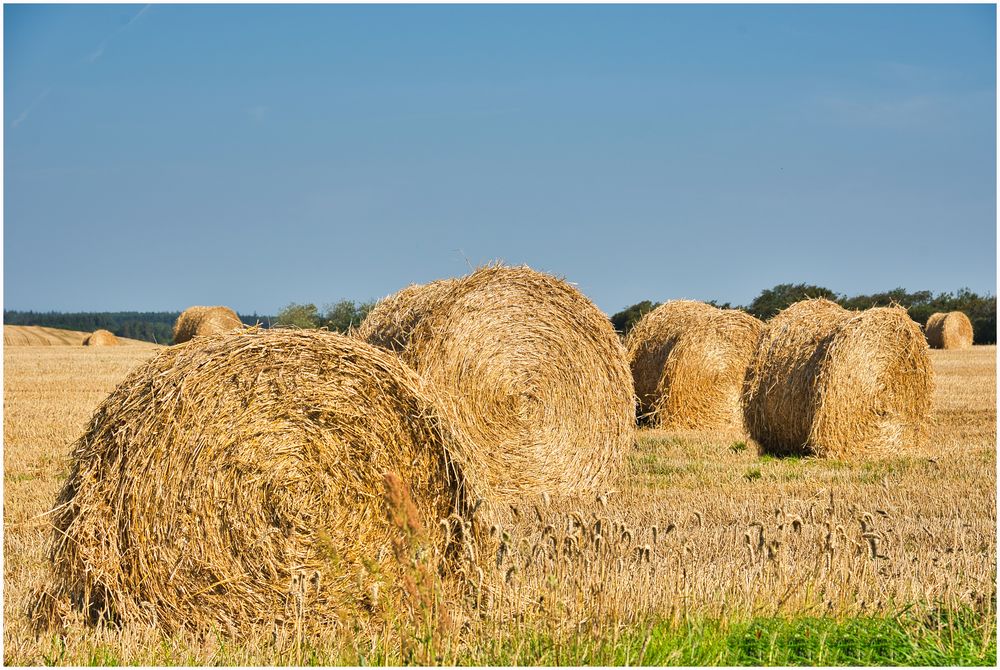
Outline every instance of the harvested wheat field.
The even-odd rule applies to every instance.
[[[464,473],[463,486],[472,500],[482,496],[491,502],[510,502],[538,493],[600,492],[614,486],[634,439],[634,397],[623,348],[606,316],[569,282],[525,267],[496,265],[482,268],[462,278],[411,287],[379,303],[358,330],[358,336],[395,351],[425,379],[448,435],[449,452]]]
[[[122,627],[89,627],[79,612],[70,612],[61,628],[36,635],[28,613],[37,591],[53,586],[46,548],[53,531],[50,509],[70,475],[71,444],[84,433],[95,410],[129,373],[158,356],[163,348],[8,347],[4,353],[4,661],[8,664],[494,664],[708,664],[720,662],[719,645],[734,644],[758,660],[755,650],[778,650],[848,635],[853,649],[873,651],[867,663],[890,662],[893,643],[928,649],[924,663],[992,665],[996,655],[996,347],[976,346],[969,350],[929,352],[935,377],[927,455],[892,455],[862,463],[826,458],[775,458],[758,455],[742,441],[721,440],[709,433],[643,430],[627,457],[628,476],[606,495],[571,498],[539,496],[522,504],[503,527],[483,527],[477,520],[439,524],[456,548],[450,556],[369,556],[393,564],[413,579],[398,608],[311,629],[295,614],[263,626],[244,626],[235,640],[224,629],[204,636],[129,623]],[[281,588],[294,614],[315,585],[290,578]],[[382,493],[391,523],[408,528],[397,486]]]
[[[92,333],[37,326],[26,326],[4,325],[4,346],[81,346]],[[150,346],[147,342],[125,338],[116,338],[118,344]]]

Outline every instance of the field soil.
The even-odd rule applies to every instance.
[[[131,369],[157,352],[157,347],[4,346],[4,660],[6,664],[142,664],[421,663],[526,664],[726,662],[799,662],[794,656],[690,656],[683,650],[697,647],[700,638],[677,637],[676,631],[714,631],[719,639],[766,640],[808,629],[831,640],[861,621],[889,622],[916,621],[940,656],[841,656],[822,650],[817,658],[871,663],[927,659],[934,663],[993,662],[996,652],[996,348],[931,352],[935,375],[931,438],[924,452],[868,462],[762,456],[740,435],[642,431],[632,454],[629,477],[597,500],[540,500],[513,511],[497,528],[496,543],[461,560],[466,583],[442,585],[432,609],[409,629],[387,615],[305,635],[297,626],[261,631],[237,643],[220,636],[162,636],[155,631],[99,629],[71,623],[61,631],[35,634],[27,614],[35,592],[50,579],[45,551],[52,532],[46,517],[68,472],[71,443],[81,435],[94,409]],[[975,650],[968,658],[958,651],[957,630]]]

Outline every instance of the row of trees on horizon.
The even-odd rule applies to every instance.
[[[749,305],[741,306],[726,302],[708,301],[717,307],[741,309],[763,320],[767,320],[793,303],[806,298],[828,298],[849,309],[859,309],[896,304],[906,307],[912,320],[923,325],[933,312],[962,311],[971,319],[974,329],[974,341],[978,344],[996,343],[996,295],[982,296],[966,288],[953,293],[924,291],[909,292],[901,288],[868,295],[846,296],[824,287],[801,283],[779,285],[762,291]],[[117,336],[166,344],[172,343],[172,328],[180,312],[83,312],[71,313],[4,310],[4,324],[44,326],[88,332],[101,328],[109,330]],[[283,325],[305,328],[326,328],[332,331],[343,332],[360,323],[374,305],[375,301],[357,302],[348,299],[324,305],[322,309],[311,303],[290,303],[276,315],[238,315],[246,325],[259,324],[264,327]],[[644,300],[613,314],[610,319],[618,333],[626,334],[642,316],[662,303]]]
[[[714,301],[708,301],[718,307],[728,309],[741,309],[762,320],[767,320],[794,303],[807,298],[825,298],[835,302],[848,309],[857,310],[897,304],[906,308],[910,317],[923,326],[931,314],[938,312],[963,311],[973,323],[975,344],[992,344],[996,342],[996,296],[988,295],[982,296],[965,287],[954,293],[946,292],[935,294],[930,291],[907,292],[903,287],[880,293],[851,296],[839,294],[825,287],[801,284],[781,284],[763,291],[748,305],[742,306]],[[626,334],[642,317],[661,303],[646,300],[630,306],[610,317],[617,332]]]

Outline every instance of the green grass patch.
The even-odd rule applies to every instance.
[[[996,666],[996,623],[995,602],[986,611],[962,610],[911,610],[904,614],[840,618],[798,616],[727,621],[696,619],[680,624],[658,619],[621,628],[614,626],[584,627],[572,634],[554,637],[543,621],[493,625],[442,638],[428,630],[415,630],[404,627],[373,639],[366,635],[314,639],[306,634],[300,643],[258,641],[250,645],[219,637],[209,656],[184,641],[164,637],[159,646],[122,648],[104,641],[69,652],[59,636],[53,638],[50,651],[37,660],[47,665],[240,665],[367,666],[400,665],[581,666],[585,665],[751,666]]]
[[[459,664],[516,665],[587,665],[800,666],[995,666],[996,656],[996,616],[979,614],[969,610],[916,618],[879,616],[838,619],[817,617],[763,618],[736,622],[696,621],[678,626],[664,623],[629,629],[614,638],[579,635],[557,641],[541,632],[528,632],[513,636],[502,643],[493,640],[473,654],[455,659]]]

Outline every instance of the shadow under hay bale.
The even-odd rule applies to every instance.
[[[938,349],[964,349],[973,346],[973,326],[968,317],[960,310],[947,313],[934,313],[928,319],[925,330],[926,339],[930,347]]]
[[[188,341],[196,336],[213,335],[244,327],[243,323],[232,309],[224,306],[192,306],[181,313],[175,323],[173,331],[173,344],[180,344]]]
[[[770,320],[748,370],[744,391],[744,412],[747,429],[764,451],[777,454],[811,454],[841,458],[889,455],[918,449],[926,434],[932,387],[932,373],[926,344],[920,329],[901,307],[876,308],[852,313],[827,300],[820,299],[797,302]]]
[[[87,346],[117,346],[121,343],[116,336],[108,330],[102,329],[98,329],[83,339],[82,345]]]
[[[457,474],[447,462],[439,430],[418,377],[393,355],[346,336],[319,331],[250,330],[166,349],[134,372],[101,405],[74,449],[72,470],[55,506],[52,557],[55,581],[46,595],[51,602],[70,602],[91,618],[155,625],[168,630],[214,625],[229,631],[250,624],[350,621],[379,606],[376,593],[389,600],[399,589],[393,549],[399,530],[388,519],[383,501],[387,472],[397,476],[430,534],[421,551],[433,556],[443,552],[436,524],[457,507]]]
[[[372,342],[387,342],[427,380],[444,423],[448,428],[452,456],[460,465],[470,497],[482,496],[492,501],[516,500],[531,492],[570,493],[603,489],[615,480],[634,441],[634,395],[623,348],[607,317],[573,286],[559,279],[526,267],[485,266],[462,279],[409,288],[375,307],[357,333]]]

